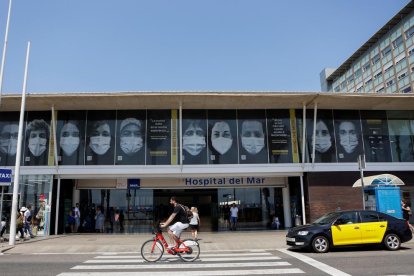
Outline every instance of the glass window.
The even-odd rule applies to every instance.
[[[376,212],[362,211],[361,214],[361,219],[363,223],[372,222],[378,222],[379,220],[378,216]]]
[[[208,125],[209,157],[208,159],[210,164],[237,164],[238,162],[237,131],[237,110],[208,110]]]
[[[394,49],[398,47],[403,43],[403,39],[402,36],[400,36],[396,38],[392,43]]]
[[[239,157],[239,164],[260,163],[268,163],[267,136],[266,119],[265,114],[265,110],[238,110],[238,114]]]
[[[17,148],[17,144],[19,127],[19,112],[2,112],[0,118],[0,166],[15,166]]]
[[[87,131],[85,155],[85,164],[90,165],[114,165],[115,143],[115,127],[116,111],[101,110],[99,111],[88,111],[87,116]]]
[[[410,27],[405,33],[406,39],[407,39],[413,36],[414,34],[414,26]]]
[[[369,62],[368,62],[364,64],[363,67],[362,66],[364,72],[368,71],[369,70],[371,65],[370,64]]]
[[[391,46],[388,46],[384,48],[381,52],[383,57],[388,56],[386,55],[390,54],[391,50]]]
[[[145,140],[146,128],[146,110],[121,110],[117,112],[116,154],[115,163],[118,165],[145,165],[145,146],[146,138]]]
[[[387,111],[389,134],[389,136],[392,154],[392,158],[393,162],[414,162],[414,113],[407,111]]]
[[[372,64],[374,65],[380,61],[380,56],[381,55],[377,54],[373,56],[371,60]]]
[[[360,68],[356,70],[355,73],[355,78],[357,78],[362,75],[362,71]]]

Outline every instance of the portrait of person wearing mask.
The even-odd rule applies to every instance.
[[[118,138],[119,136],[119,146],[117,150],[117,164],[145,164],[145,153],[142,149],[144,145],[143,129],[142,122],[135,118],[127,118],[122,120],[120,124]]]
[[[234,150],[234,145],[235,145],[233,136],[232,131],[228,122],[222,120],[220,121],[216,121],[211,128],[210,138],[211,144],[211,153],[209,162],[215,164],[226,164],[237,163],[237,154]]]
[[[184,128],[182,146],[183,144],[183,162],[186,164],[204,164],[207,162],[206,157],[207,159],[206,152],[206,133],[205,128],[203,128],[201,124],[202,120],[189,120],[188,125]]]
[[[333,140],[333,136],[331,135],[331,131],[328,127],[327,123],[322,120],[317,120],[316,124],[315,135],[315,162],[329,162],[336,161],[336,154],[334,145]]]
[[[267,163],[267,154],[265,148],[266,147],[265,134],[263,127],[263,123],[257,120],[244,120],[241,125],[241,130],[240,134],[241,140],[240,163]]]
[[[110,126],[108,122],[104,120],[105,121],[98,121],[94,122],[90,131],[89,136],[89,140],[86,157],[86,164],[96,164],[103,165],[114,164],[114,154],[112,149],[112,141],[111,130]]]
[[[338,147],[338,158],[339,162],[357,162],[358,156],[362,153],[360,132],[356,125],[353,121],[341,121],[338,125],[339,146]]]
[[[24,159],[25,165],[47,165],[50,129],[48,124],[42,119],[35,119],[29,123],[26,129],[26,148],[25,155]]]
[[[17,123],[9,123],[4,125],[0,133],[0,165],[12,166],[15,165],[15,161],[17,148],[18,130],[18,128],[19,128]]]
[[[65,123],[60,131],[59,136],[59,143],[60,151],[59,162],[64,165],[74,165],[79,164],[78,159],[80,162],[83,158],[83,154],[80,151],[81,135],[78,121],[69,120]]]

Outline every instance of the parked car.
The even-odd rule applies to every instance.
[[[360,210],[352,210],[350,211],[339,211],[328,213],[316,220],[311,224],[296,227],[289,229],[286,238],[287,245],[297,248],[303,248],[307,247],[318,253],[324,253],[329,251],[331,247],[355,245],[382,244],[389,250],[398,250],[402,243],[406,242],[412,239],[412,234],[407,221],[376,211]]]

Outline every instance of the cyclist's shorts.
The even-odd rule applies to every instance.
[[[169,228],[173,233],[175,236],[180,237],[181,234],[183,230],[184,230],[189,227],[189,224],[184,224],[180,222],[176,222],[176,223],[170,226]]]

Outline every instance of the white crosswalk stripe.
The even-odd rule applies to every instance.
[[[305,272],[298,268],[293,268],[289,262],[284,261],[268,252],[250,252],[244,253],[238,252],[234,253],[200,254],[200,258],[194,262],[189,263],[183,262],[176,256],[164,256],[163,259],[155,263],[146,263],[139,254],[132,254],[106,255],[98,256],[79,265],[72,267],[70,272],[63,272],[57,276],[110,276],[149,275],[153,276],[164,275],[172,275],[189,276],[198,275],[202,276],[207,275],[269,275],[292,274],[300,274]]]

